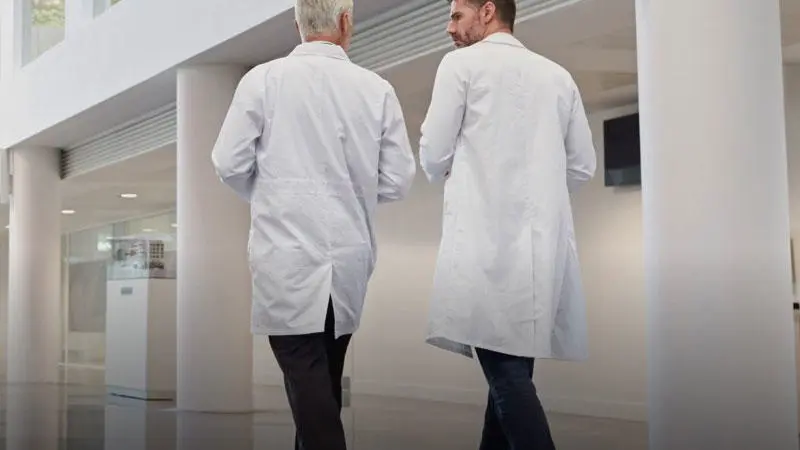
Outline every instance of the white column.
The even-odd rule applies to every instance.
[[[794,450],[798,447],[794,343],[789,248],[789,210],[779,0],[637,0],[645,253],[649,314],[649,410],[651,450],[761,449]]]
[[[211,153],[236,87],[245,70],[237,66],[203,66],[179,69],[177,80],[178,138],[177,161],[178,278],[178,372],[177,405],[180,410],[212,412],[243,412],[252,410],[252,336],[250,332],[251,282],[247,254],[249,227],[249,207],[217,179],[211,160]]]
[[[9,250],[8,339],[8,382],[13,383],[57,383],[59,379],[59,366],[61,350],[60,291],[61,262],[60,197],[60,168],[58,151],[46,148],[15,149],[12,153],[13,182],[12,187]]]
[[[63,394],[61,386],[53,385],[13,385],[8,387],[4,397],[6,405],[6,415],[5,450],[59,450],[62,433],[61,425],[66,417],[66,405],[62,402]]]

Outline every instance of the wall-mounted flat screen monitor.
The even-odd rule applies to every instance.
[[[639,123],[639,113],[608,120],[604,122],[605,186],[633,186],[641,184],[640,132]]]

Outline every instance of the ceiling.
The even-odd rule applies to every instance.
[[[571,72],[580,88],[588,112],[607,109],[631,104],[637,102],[637,54],[634,0],[583,0],[527,21],[520,25],[515,33],[520,40],[533,50],[561,64]],[[417,130],[423,118],[431,93],[436,68],[444,53],[440,51],[391,70],[385,75],[395,86],[403,104],[411,131]],[[800,64],[800,0],[782,0],[784,60],[786,64]]]
[[[127,218],[144,216],[173,209],[176,201],[176,145],[170,145],[130,159],[122,163],[111,165],[84,175],[63,181],[62,208],[70,210],[75,210],[76,214],[62,217],[64,229],[69,231],[84,228],[90,225],[114,223]],[[136,194],[138,198],[132,199],[122,198],[121,194]]]
[[[584,0],[527,21],[518,26],[517,36],[532,49],[560,63],[572,72],[581,90],[588,110],[593,111],[634,103],[637,98],[637,72],[634,0]],[[77,211],[74,215],[63,216],[64,231],[78,230],[97,224],[105,224],[133,217],[155,214],[174,208],[176,168],[175,146],[171,145],[137,157],[63,182],[63,208]],[[403,105],[412,141],[418,141],[418,131],[427,108],[436,68],[444,52],[431,54],[389,70],[384,74],[394,85]],[[800,63],[800,0],[783,0],[783,38],[786,63]],[[251,42],[253,47],[243,46],[231,47],[227,57],[249,61],[258,51],[259,33],[248,38],[247,33],[236,42]],[[392,0],[382,0],[373,12],[369,6],[363,7],[363,15],[369,16],[391,4]],[[287,46],[296,38],[292,29],[284,33]],[[137,199],[120,199],[122,193],[137,193]],[[0,221],[8,221],[7,207],[0,210]],[[256,53],[240,52],[247,48]],[[225,52],[224,46],[217,51]]]
[[[41,132],[22,142],[17,142],[15,146],[38,146],[54,148],[63,148],[85,140],[115,126],[135,119],[155,109],[175,101],[177,65],[161,73]],[[230,39],[179,64],[180,67],[204,64],[231,64],[252,65],[287,54],[300,40],[294,25],[293,9],[289,9],[283,13],[269,19]],[[408,0],[356,0],[355,14],[360,23],[379,20],[379,16],[405,4]]]

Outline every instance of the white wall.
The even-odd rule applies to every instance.
[[[795,258],[800,261],[800,65],[791,65],[786,68],[785,72],[787,135],[790,195],[790,207],[792,236],[795,241]],[[796,270],[800,272],[800,268],[796,265]],[[800,273],[798,273],[798,277],[800,280]]]
[[[618,190],[605,187],[601,173],[574,198],[576,229],[588,299],[591,360],[585,363],[538,362],[535,377],[546,405],[558,411],[636,419],[644,419],[646,411],[645,311],[642,252],[641,197],[638,189]],[[379,266],[373,279],[362,326],[355,345],[354,391],[483,404],[487,395],[485,382],[476,362],[429,347],[423,343],[433,272],[440,233],[442,194],[441,186],[430,186],[420,175],[408,201],[381,209],[378,226],[381,242]],[[594,115],[590,118],[598,151],[599,167],[603,167],[602,126],[604,119],[637,111],[634,107]]]
[[[793,65],[786,68],[785,73],[787,132],[787,141],[789,172],[790,206],[791,233],[795,247],[795,268],[796,278],[800,281],[800,237],[800,65]],[[798,347],[796,353],[798,371],[797,376],[798,388],[800,388],[800,315],[795,311],[795,324]],[[795,285],[795,295],[796,301],[800,296],[797,287]],[[797,409],[800,413],[800,403]]]
[[[571,363],[543,362],[536,377],[543,395],[554,409],[574,413],[644,420],[646,416],[646,303],[644,279],[641,193],[639,188],[612,188],[604,186],[604,152],[602,128],[606,119],[637,112],[634,106],[595,114],[590,117],[598,158],[598,172],[595,178],[576,198],[574,203],[576,232],[587,299],[590,346],[590,360],[584,363]]]
[[[21,69],[17,74],[4,82],[0,91],[0,117],[2,121],[0,147],[13,145],[149,80],[170,69],[278,15],[293,6],[293,0],[132,0],[121,2],[76,33]],[[167,103],[169,98],[155,100]],[[174,86],[174,78],[166,80]]]
[[[584,363],[538,362],[536,377],[542,396],[548,407],[559,411],[636,419],[643,419],[645,414],[645,306],[641,241],[641,198],[638,189],[618,190],[604,187],[602,172],[575,198],[576,232],[583,264],[584,280],[588,296],[591,361]],[[483,404],[487,395],[485,382],[476,361],[429,347],[424,341],[433,274],[440,235],[443,188],[438,185],[430,185],[420,171],[409,198],[405,202],[380,207],[378,220],[379,263],[371,283],[361,328],[352,347],[353,392]],[[264,341],[256,340],[255,383],[279,384],[279,372]],[[602,124],[606,118],[634,112],[636,107],[600,113],[590,118],[598,151],[599,167],[603,167]],[[412,127],[412,142],[417,139]]]
[[[574,199],[576,230],[588,302],[590,342],[590,361],[583,363],[539,361],[535,377],[544,401],[549,408],[563,412],[638,420],[647,420],[646,304],[644,281],[641,194],[638,188],[605,188],[602,170],[604,166],[602,124],[605,119],[636,112],[637,106],[595,113],[590,118],[597,148],[599,168],[597,177]],[[438,246],[442,193],[441,187],[428,185],[420,176],[407,202],[381,208],[378,226],[380,242],[379,265],[372,281],[362,324],[351,353],[354,392],[402,396],[483,404],[486,396],[486,385],[475,362],[428,347],[423,343],[433,270]],[[787,108],[792,220],[795,237],[800,250],[800,70],[800,66],[787,69]],[[280,383],[279,373],[264,342],[256,345],[256,382],[275,384]]]
[[[8,265],[9,259],[9,244],[8,239],[9,235],[7,231],[3,230],[4,232],[0,233],[0,379],[5,380],[6,375],[7,347],[7,334],[8,316],[7,312],[8,308],[8,277],[9,269]]]
[[[585,363],[563,363],[542,360],[537,367],[536,380],[547,406],[559,411],[643,420],[646,416],[646,300],[644,296],[641,212],[641,197],[638,189],[614,189],[603,186],[602,124],[605,119],[634,112],[637,108],[631,107],[595,114],[590,117],[597,147],[600,169],[596,178],[575,199],[576,229],[588,299],[591,359]],[[482,404],[486,395],[485,384],[475,362],[431,348],[423,343],[433,270],[438,245],[442,195],[442,187],[429,185],[420,175],[407,202],[381,207],[379,215],[379,263],[371,285],[361,329],[355,339],[346,371],[353,379],[355,392],[466,402]],[[800,65],[787,69],[787,120],[793,237],[800,240]],[[281,379],[265,338],[255,338],[255,383],[280,385]],[[0,286],[4,287],[6,250],[0,244]],[[0,290],[0,305],[5,306],[5,288]]]

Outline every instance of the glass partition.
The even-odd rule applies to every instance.
[[[164,252],[167,257],[175,257],[177,230],[174,226],[176,215],[174,211],[154,216],[133,219],[122,222],[100,226],[71,233],[65,236],[64,253],[64,266],[65,340],[64,362],[68,367],[103,370],[105,363],[106,304],[108,267],[114,256],[115,243],[122,239],[140,237],[146,239],[156,237],[164,242]]]
[[[100,366],[104,365],[106,285],[106,263],[111,255],[108,240],[113,234],[112,225],[71,233],[68,237],[68,268],[67,275],[68,279],[67,342],[66,358],[68,363],[83,365]]]
[[[94,6],[95,16],[98,16],[102,14],[110,8],[122,0],[94,0]]]
[[[30,27],[26,45],[26,62],[30,62],[63,40],[65,35],[65,0],[28,0],[30,9]]]

